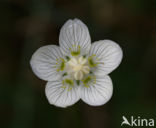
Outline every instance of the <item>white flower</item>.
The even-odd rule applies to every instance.
[[[60,33],[59,40],[60,47],[53,45],[44,46],[38,49],[33,55],[30,62],[33,72],[41,79],[48,81],[45,90],[46,95],[48,100],[50,104],[61,107],[66,107],[71,105],[81,99],[88,104],[93,106],[97,106],[105,104],[111,97],[113,90],[111,78],[107,75],[111,72],[116,68],[117,68],[120,63],[122,59],[122,51],[119,45],[112,41],[108,40],[103,40],[97,41],[91,44],[91,40],[89,32],[87,26],[78,19],[68,20],[61,29]]]

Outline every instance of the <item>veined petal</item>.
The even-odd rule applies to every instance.
[[[103,75],[109,74],[111,72],[116,68],[117,68],[121,61],[123,56],[122,50],[118,44],[110,40],[103,40],[95,42],[94,42],[91,47],[89,55],[90,56],[89,61],[90,64],[93,69],[91,70],[95,73],[94,74],[102,76]]]
[[[88,104],[94,106],[99,106],[104,104],[111,98],[113,90],[112,82],[110,77],[108,76],[101,77],[95,78],[91,76],[89,76],[90,78],[88,79],[87,77],[86,79],[80,87],[80,96],[83,101]]]
[[[75,103],[80,99],[78,90],[78,86],[75,85],[74,81],[73,81],[70,79],[63,79],[65,80],[60,81],[62,80],[48,82],[45,89],[46,95],[48,100],[50,104],[60,107],[66,107],[71,105]]]
[[[63,54],[61,52],[60,48],[58,46],[52,45],[46,45],[48,46],[44,46],[40,48],[33,54],[31,59],[30,62],[33,72],[41,79],[48,81],[56,80],[61,78],[61,72],[59,71],[63,71],[63,70],[65,67],[65,63],[63,58]]]
[[[77,56],[81,54],[82,55],[84,55],[89,52],[89,50],[91,46],[91,40],[89,32],[87,27],[83,22],[78,19],[73,19],[75,20],[69,20],[65,23],[61,29],[59,39],[59,43],[61,47],[62,52],[67,56]]]

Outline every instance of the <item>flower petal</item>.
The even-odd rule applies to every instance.
[[[78,86],[74,85],[73,84],[71,80],[71,83],[69,79],[65,79],[69,81],[66,81],[67,83],[65,86],[64,84],[66,83],[62,81],[61,80],[48,82],[46,86],[46,89],[45,90],[47,98],[50,104],[60,107],[66,107],[71,105],[75,103],[80,99],[78,90]],[[70,84],[72,85],[66,85]]]
[[[78,19],[73,19],[75,20],[69,20],[65,23],[61,29],[59,39],[59,43],[61,47],[63,53],[67,56],[77,56],[81,54],[82,55],[84,55],[89,52],[89,50],[91,46],[91,41],[89,32],[87,27],[83,22]]]
[[[113,90],[112,82],[110,77],[109,76],[105,76],[102,78],[95,78],[95,80],[89,83],[87,86],[83,85],[80,86],[80,91],[81,99],[88,104],[94,106],[99,106],[104,104],[111,98]]]
[[[52,45],[46,45],[48,46],[44,46],[38,49],[33,55],[30,62],[33,72],[41,79],[48,81],[50,81],[54,80],[59,79],[61,78],[61,74],[60,70],[63,70],[64,67],[62,67],[66,65],[65,64],[63,61],[63,54],[61,52],[60,48],[58,46]]]
[[[117,68],[121,61],[123,56],[122,50],[118,44],[110,40],[102,40],[100,41],[94,42],[91,47],[90,51],[89,56],[92,56],[89,58],[92,58],[92,63],[91,61],[92,65],[94,74],[102,76],[103,75],[109,74],[111,72],[116,68]]]

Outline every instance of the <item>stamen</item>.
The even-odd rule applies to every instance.
[[[67,85],[68,87],[68,91],[69,91],[73,88],[74,84],[74,81],[70,79],[64,79],[62,82],[62,86],[63,84],[62,88],[66,89]]]
[[[57,61],[56,65],[60,65],[59,64],[61,65],[57,67],[59,68],[56,69],[57,72],[62,71],[63,71],[65,67],[65,60],[62,58],[55,60]],[[61,61],[61,62],[60,63],[60,61]]]
[[[71,91],[72,89],[72,87],[70,87],[69,86],[68,91]]]
[[[88,62],[90,67],[95,67],[99,64],[101,63],[95,61],[99,60],[100,59],[96,57],[95,56],[97,55],[93,54],[92,56],[88,57]],[[93,60],[94,56],[95,58],[95,60]]]
[[[69,79],[65,79],[64,82],[69,85],[73,86],[74,84],[74,82],[73,81]]]
[[[96,82],[96,76],[89,76],[84,79],[82,81],[85,87],[89,87],[89,84],[92,82],[94,85]]]
[[[79,45],[77,51],[73,50],[75,51],[71,51],[71,50],[70,48],[71,54],[72,56],[76,56],[80,55],[80,47]],[[75,45],[72,47],[77,47]]]
[[[66,86],[64,85],[62,86],[61,87],[61,88],[66,89]]]

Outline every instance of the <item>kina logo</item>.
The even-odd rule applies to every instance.
[[[142,118],[139,116],[136,118],[135,119],[132,115],[129,121],[125,116],[122,116],[122,119],[121,126],[125,125],[134,126],[154,126],[154,119],[148,119]]]

